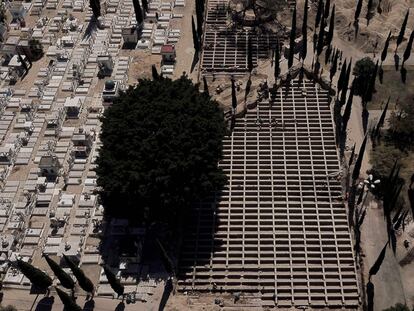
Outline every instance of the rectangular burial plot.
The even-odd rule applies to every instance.
[[[206,30],[205,34],[202,58],[202,70],[209,72],[228,72],[232,73],[237,72],[244,72],[248,70],[248,39],[250,35],[252,46],[252,54],[253,66],[257,66],[258,58],[268,58],[272,49],[276,43],[276,36],[272,34],[258,34],[246,31],[233,31],[229,30],[215,31]]]
[[[311,81],[294,81],[286,93],[286,88],[280,89],[275,103],[261,102],[255,109],[249,110],[243,119],[237,119],[231,136],[224,139],[224,158],[220,163],[228,177],[228,183],[218,197],[197,205],[193,212],[193,219],[184,240],[179,268],[179,287],[180,291],[219,292],[238,292],[255,297],[260,297],[263,305],[284,308],[304,306],[311,308],[337,308],[356,309],[360,303],[351,238],[348,228],[346,211],[342,199],[341,183],[336,177],[340,169],[335,142],[334,130],[327,92]]]

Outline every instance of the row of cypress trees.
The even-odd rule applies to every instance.
[[[57,293],[65,306],[70,310],[83,310],[78,306],[77,306],[73,298],[74,294],[75,282],[70,275],[63,270],[60,265],[50,258],[47,254],[43,254],[44,257],[49,266],[59,281],[61,286],[72,291],[72,298],[63,291],[58,288],[56,288]],[[16,263],[17,268],[28,278],[33,285],[42,290],[47,290],[53,283],[51,277],[41,270],[26,262],[19,259]],[[94,290],[94,286],[92,282],[77,265],[70,258],[63,254],[63,258],[77,280],[79,286],[86,292],[93,295]],[[111,287],[118,296],[122,296],[124,293],[124,287],[112,271],[105,265],[103,268],[106,276]]]

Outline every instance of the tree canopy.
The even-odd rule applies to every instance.
[[[354,94],[363,97],[365,96],[370,83],[372,80],[372,75],[374,74],[376,65],[369,57],[364,57],[356,62],[352,72],[355,77],[354,84],[355,89],[354,90]]]
[[[412,142],[414,142],[414,105],[412,101],[406,101],[399,103],[397,111],[393,111],[390,116],[389,121],[390,129],[390,133],[394,139],[395,143],[400,147],[403,148],[407,146],[412,146]]]
[[[200,93],[198,89],[185,75],[179,79],[175,81],[162,77],[156,80],[140,80],[138,86],[129,89],[118,98],[104,113],[102,120],[101,140],[102,144],[97,161],[98,184],[101,188],[101,197],[105,210],[105,216],[127,218],[136,223],[146,223],[157,221],[172,223],[195,201],[203,198],[213,191],[218,190],[225,184],[225,175],[217,165],[222,156],[222,140],[226,131],[222,108],[205,93]]]

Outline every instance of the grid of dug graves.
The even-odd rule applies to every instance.
[[[356,309],[359,303],[359,296],[352,245],[347,223],[347,218],[341,195],[341,186],[338,180],[339,166],[327,93],[311,81],[295,82],[288,89],[280,89],[275,103],[260,102],[256,108],[248,111],[244,119],[237,120],[232,135],[224,140],[224,157],[220,165],[228,175],[228,184],[214,203],[204,203],[199,205],[193,216],[195,220],[188,229],[192,234],[186,236],[181,257],[179,289],[183,291],[209,291],[240,292],[246,296],[260,297],[263,306],[292,307],[302,306]]]
[[[245,72],[248,68],[248,39],[250,35],[252,47],[252,54],[253,66],[257,66],[258,58],[266,58],[270,56],[271,47],[275,46],[276,42],[276,37],[268,34],[259,35],[245,31],[241,32],[233,31],[211,31],[207,30],[205,34],[202,59],[202,69],[206,72],[218,72],[222,71],[229,72]]]

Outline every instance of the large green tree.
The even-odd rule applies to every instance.
[[[372,76],[375,71],[375,63],[368,56],[357,61],[353,69],[353,75],[355,76],[354,85],[355,89],[354,90],[354,94],[363,97],[366,93],[367,89],[369,86],[371,80],[372,82]]]
[[[174,225],[187,211],[193,202],[202,199],[213,191],[220,189],[225,182],[225,175],[217,165],[222,156],[222,140],[226,131],[222,110],[217,103],[198,90],[198,85],[194,85],[185,75],[175,81],[162,77],[157,80],[140,80],[137,86],[124,92],[103,115],[101,137],[102,145],[97,162],[97,182],[101,189],[101,196],[106,216],[127,218],[136,223],[149,223],[155,221],[159,221]]]

